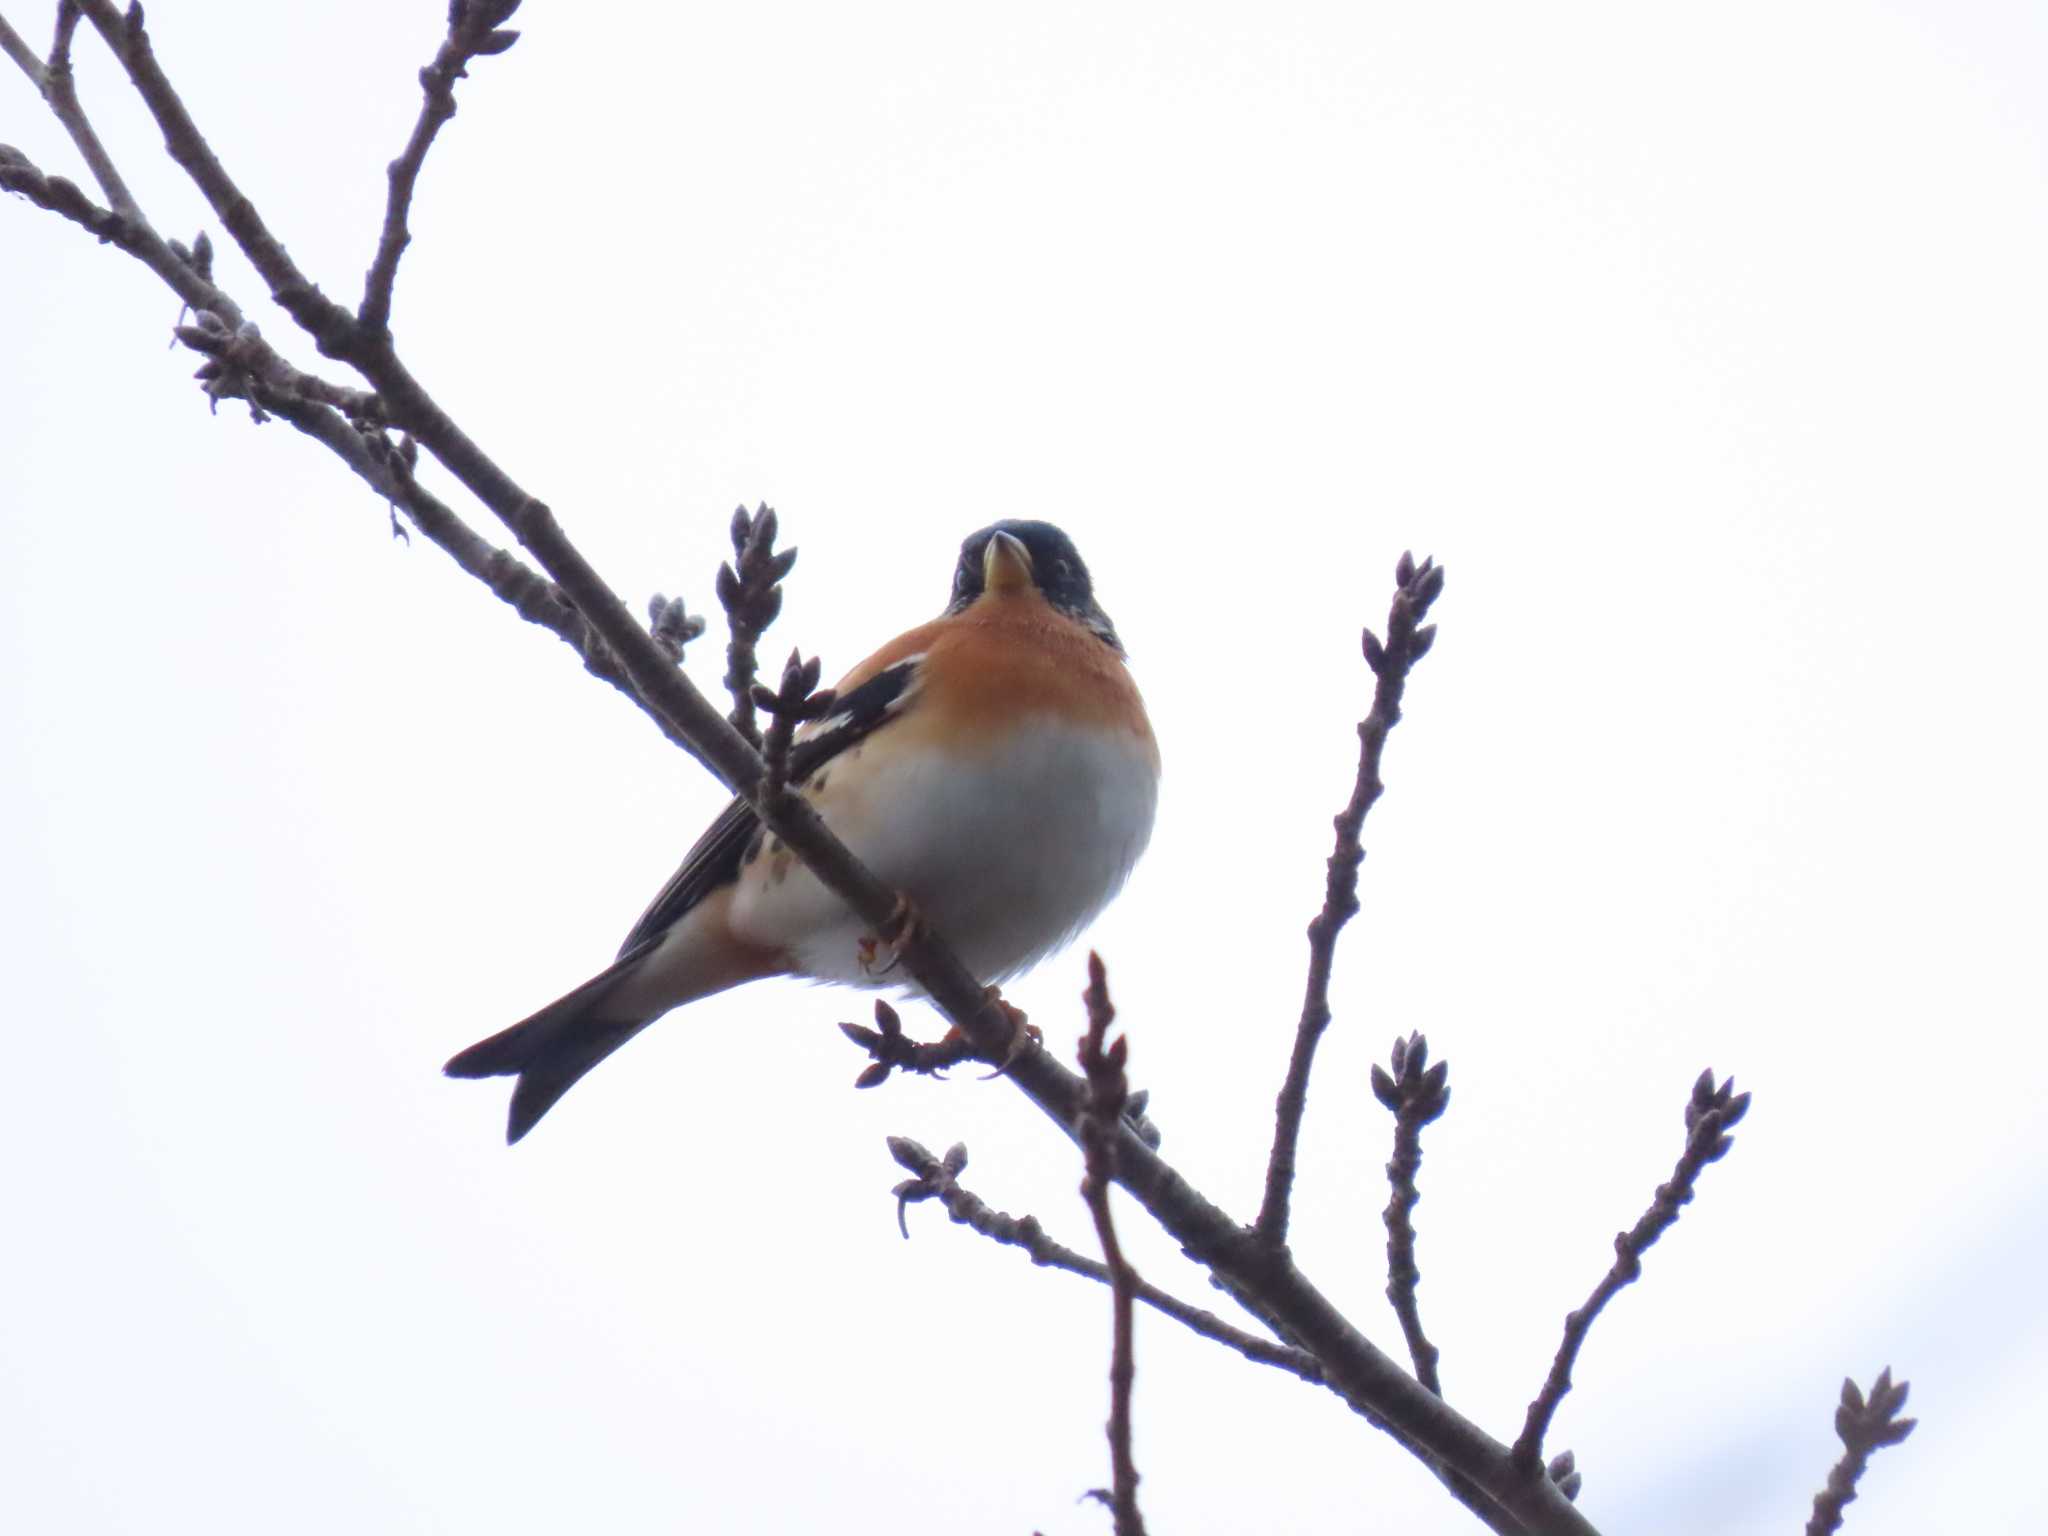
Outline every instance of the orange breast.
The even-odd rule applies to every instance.
[[[1157,750],[1140,696],[1123,659],[1096,635],[1051,608],[1035,590],[1027,593],[987,596],[964,613],[937,620],[906,633],[855,669],[840,687],[851,687],[901,658],[923,652],[918,697],[890,730],[906,746],[916,739],[944,740],[957,750],[997,738],[1020,716],[1055,714],[1071,721],[1130,733],[1156,762]]]

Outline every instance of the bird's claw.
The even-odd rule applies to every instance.
[[[858,962],[864,975],[872,978],[887,976],[897,968],[907,947],[925,931],[925,921],[919,909],[906,897],[899,894],[894,907],[877,935],[863,937],[858,942]]]
[[[986,999],[1000,1011],[1011,1027],[1009,1043],[1002,1058],[991,1072],[984,1075],[984,1080],[1005,1076],[1028,1051],[1042,1042],[1042,1031],[1030,1022],[1024,1012],[1001,997],[999,988],[991,986],[985,989]]]

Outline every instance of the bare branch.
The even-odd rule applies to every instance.
[[[780,612],[782,601],[781,583],[792,569],[798,552],[793,548],[778,552],[773,548],[779,525],[774,510],[763,504],[751,516],[743,505],[735,510],[729,527],[735,560],[719,569],[714,587],[729,622],[728,669],[724,682],[735,703],[729,718],[735,729],[758,749],[762,742],[756,723],[754,694],[758,641]]]
[[[4,15],[0,15],[0,52],[4,52],[22,71],[37,88],[39,93],[45,93],[44,65],[40,58],[6,19]]]
[[[254,388],[254,402],[329,449],[387,503],[403,509],[416,528],[523,619],[553,633],[575,651],[587,671],[618,689],[637,705],[640,699],[608,648],[555,585],[512,554],[477,535],[462,518],[413,479],[409,439],[394,447],[381,432],[365,432],[330,406],[245,380],[222,387],[221,395],[241,396],[245,388]],[[695,747],[671,731],[670,740],[695,756]]]
[[[1394,1042],[1391,1075],[1375,1064],[1370,1079],[1377,1100],[1396,1116],[1395,1151],[1387,1167],[1392,1193],[1383,1217],[1388,1231],[1388,1297],[1399,1318],[1418,1380],[1431,1392],[1442,1396],[1437,1367],[1439,1352],[1422,1329],[1416,1295],[1420,1274],[1415,1259],[1415,1236],[1410,1214],[1420,1197],[1416,1182],[1421,1160],[1420,1135],[1422,1127],[1442,1115],[1448,1104],[1447,1061],[1427,1067],[1427,1042],[1419,1032]]]
[[[361,365],[364,354],[381,354],[395,365],[382,332],[369,338],[349,312],[331,301],[302,272],[221,163],[157,61],[146,30],[141,6],[133,3],[123,15],[107,0],[74,0],[122,65],[164,136],[166,151],[197,187],[269,289],[270,295],[312,337],[322,353]]]
[[[124,68],[164,134],[166,150],[199,188],[228,232],[268,286],[272,295],[326,349],[329,340],[353,326],[352,317],[326,299],[299,269],[219,161],[155,59],[138,5],[131,5],[124,17],[109,0],[74,0]]]
[[[821,659],[814,657],[806,662],[799,651],[793,650],[784,667],[779,689],[771,690],[757,683],[752,690],[752,703],[772,717],[763,748],[764,774],[758,797],[771,804],[782,796],[789,780],[789,758],[798,725],[823,718],[831,709],[835,699],[834,690],[817,688],[821,673]]]
[[[854,1086],[863,1089],[875,1087],[886,1081],[893,1070],[899,1069],[919,1075],[943,1076],[946,1070],[969,1060],[980,1059],[975,1045],[956,1029],[941,1041],[928,1043],[912,1040],[904,1034],[897,1010],[879,997],[874,1003],[875,1029],[844,1021],[839,1026],[849,1039],[864,1049],[873,1060],[856,1078]]]
[[[374,394],[336,384],[296,368],[265,342],[257,328],[243,318],[241,308],[210,279],[210,252],[203,235],[192,250],[162,239],[144,220],[95,205],[73,182],[46,175],[17,150],[0,144],[0,188],[21,193],[32,202],[81,226],[101,241],[127,251],[158,275],[194,314],[193,324],[176,328],[176,337],[220,365],[219,371],[260,379],[271,392],[330,406],[353,421],[375,423],[383,419],[383,404]],[[219,397],[224,391],[209,386],[209,393]]]
[[[211,308],[197,308],[192,323],[174,328],[175,338],[210,360],[210,366],[202,368],[198,376],[215,399],[234,392],[259,407],[263,402],[256,393],[222,388],[223,379],[253,379],[265,386],[264,394],[284,395],[304,402],[327,406],[358,426],[376,428],[384,423],[383,403],[373,394],[333,383],[295,368],[265,342],[256,324],[247,320],[231,325]]]
[[[356,316],[359,326],[372,333],[387,331],[398,264],[411,239],[407,219],[416,184],[427,154],[441,127],[456,113],[454,82],[465,76],[467,65],[479,56],[503,53],[518,39],[518,32],[498,30],[519,6],[521,0],[455,0],[450,6],[448,32],[433,61],[419,72],[423,95],[422,109],[403,151],[387,168],[389,191],[378,247],[366,277],[364,295]]]
[[[73,141],[115,213],[126,219],[142,222],[142,212],[92,126],[77,96],[71,60],[71,44],[80,17],[76,0],[62,0],[58,8],[52,45],[47,62],[40,60],[4,17],[0,17],[0,47],[27,76]]]
[[[210,359],[200,376],[211,397],[245,399],[258,414],[276,414],[331,450],[384,501],[402,508],[426,535],[523,618],[553,632],[575,651],[587,670],[618,689],[644,710],[676,745],[699,757],[696,745],[645,704],[607,645],[556,585],[501,548],[478,536],[454,511],[411,479],[410,469],[382,437],[361,431],[385,415],[380,396],[340,386],[298,369],[269,347],[235,302],[206,276],[204,263],[143,225],[92,203],[71,181],[47,176],[16,150],[0,145],[0,189],[17,192],[141,260],[194,310],[194,323],[177,328],[178,338]]]
[[[1118,1136],[1128,1089],[1125,1069],[1128,1035],[1109,1043],[1106,1033],[1116,1014],[1107,990],[1105,966],[1092,950],[1088,959],[1089,984],[1083,996],[1089,1023],[1078,1056],[1089,1086],[1079,1129],[1087,1169],[1080,1190],[1093,1218],[1111,1284],[1113,1309],[1110,1417],[1107,1426],[1112,1462],[1112,1486],[1108,1499],[1117,1536],[1144,1536],[1145,1527],[1137,1501],[1138,1475],[1132,1449],[1131,1401],[1135,1374],[1133,1323],[1133,1300],[1138,1278],[1124,1255],[1114,1227],[1110,1198]]]
[[[46,175],[26,155],[11,145],[0,145],[0,189],[22,194],[38,206],[73,221],[104,243],[116,244],[131,250],[137,238],[137,227],[130,220],[93,202],[75,183],[64,177]]]
[[[128,218],[143,220],[143,212],[119,173],[87,117],[77,95],[70,46],[80,17],[75,0],[60,0],[52,49],[42,83],[43,93],[54,114],[73,139],[114,211]]]
[[[80,225],[103,244],[111,244],[140,261],[159,277],[190,309],[211,311],[238,328],[243,319],[240,307],[212,281],[209,270],[210,253],[203,242],[193,251],[161,238],[145,221],[97,205],[67,178],[46,175],[18,149],[0,144],[0,189],[19,193],[34,204]]]
[[[1815,1497],[1814,1510],[1806,1528],[1806,1536],[1830,1536],[1842,1526],[1844,1507],[1856,1498],[1858,1483],[1875,1451],[1901,1443],[1916,1426],[1917,1420],[1897,1418],[1911,1387],[1905,1380],[1894,1384],[1887,1366],[1874,1382],[1867,1399],[1852,1379],[1845,1379],[1835,1418],[1835,1428],[1846,1449],[1832,1471],[1822,1492]]]
[[[1335,820],[1336,842],[1328,863],[1324,906],[1309,926],[1310,958],[1305,996],[1289,1067],[1276,1103],[1276,1125],[1256,1231],[1261,1240],[1278,1247],[1286,1240],[1298,1142],[1315,1050],[1330,1021],[1328,994],[1337,938],[1358,907],[1357,878],[1364,855],[1359,836],[1367,813],[1383,791],[1378,769],[1387,734],[1400,719],[1400,705],[1408,673],[1432,646],[1435,627],[1417,627],[1444,586],[1444,570],[1426,558],[1419,567],[1406,552],[1397,564],[1397,589],[1390,612],[1385,646],[1368,628],[1363,634],[1363,655],[1377,679],[1371,711],[1359,725],[1360,758],[1352,796]]]
[[[1630,1230],[1616,1235],[1614,1263],[1585,1304],[1568,1315],[1562,1341],[1542,1389],[1528,1410],[1523,1429],[1512,1450],[1515,1463],[1529,1473],[1536,1469],[1551,1419],[1571,1385],[1570,1372],[1592,1323],[1609,1301],[1640,1275],[1642,1254],[1676,1221],[1684,1206],[1692,1200],[1696,1181],[1706,1166],[1724,1156],[1732,1145],[1732,1130],[1749,1108],[1750,1094],[1734,1094],[1732,1078],[1716,1086],[1711,1071],[1705,1071],[1695,1082],[1685,1110],[1687,1144],[1670,1181],[1657,1189],[1651,1206]]]
[[[1430,1464],[1450,1494],[1492,1530],[1507,1536],[1553,1531],[1592,1536],[1592,1528],[1566,1506],[1561,1516],[1535,1517],[1529,1509],[1509,1510],[1476,1481],[1451,1464],[1429,1462],[1429,1458],[1347,1378],[1329,1375],[1313,1353],[1286,1343],[1275,1343],[1246,1332],[1136,1277],[1135,1299],[1253,1361],[1285,1370],[1307,1382],[1323,1385],[1363,1419],[1387,1433]],[[1022,1248],[1036,1263],[1109,1284],[1108,1268],[1051,1240],[1034,1216],[1014,1217],[993,1209],[956,1182],[968,1159],[964,1145],[952,1148],[943,1161],[909,1138],[893,1137],[887,1142],[895,1159],[915,1176],[895,1186],[900,1226],[909,1203],[939,1199],[953,1221],[1004,1244]],[[1265,1321],[1271,1311],[1257,1294],[1221,1275],[1218,1284]],[[1576,1478],[1558,1485],[1566,1499],[1577,1491]],[[1538,1507],[1542,1501],[1532,1492],[1525,1502]],[[1569,1457],[1560,1458],[1569,1472]]]
[[[909,1138],[893,1137],[888,1142],[893,1157],[916,1176],[896,1186],[900,1219],[908,1204],[936,1198],[952,1220],[1001,1244],[1022,1249],[1037,1266],[1059,1270],[1107,1285],[1111,1274],[1106,1266],[1055,1241],[1035,1216],[1014,1217],[991,1207],[956,1181],[966,1164],[965,1147],[956,1147],[943,1161]],[[1325,1384],[1321,1364],[1308,1352],[1262,1339],[1135,1276],[1134,1298],[1203,1337],[1226,1346],[1251,1361],[1284,1370],[1311,1384]]]

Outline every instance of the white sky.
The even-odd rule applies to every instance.
[[[1389,1129],[1364,1080],[1395,1034],[1419,1027],[1452,1062],[1453,1106],[1425,1143],[1421,1301],[1455,1402],[1507,1439],[1576,1305],[1679,1152],[1682,1096],[1703,1065],[1757,1093],[1736,1149],[1591,1338],[1552,1443],[1576,1449],[1604,1531],[1794,1532],[1836,1450],[1829,1417],[1842,1375],[1906,1374],[1922,1429],[1874,1466],[1850,1531],[2037,1530],[2044,1237],[2041,622],[2048,356],[2048,13],[2020,4],[1184,6],[572,8],[531,0],[519,48],[479,65],[423,183],[396,319],[413,366],[638,603],[657,588],[705,603],[733,504],[770,500],[803,553],[771,655],[799,642],[836,670],[939,606],[958,537],[997,516],[1048,516],[1073,532],[1132,651],[1168,760],[1154,851],[1096,933],[1172,1158],[1240,1216],[1252,1213],[1329,834],[1368,690],[1355,631],[1381,619],[1402,547],[1446,561],[1441,635],[1393,743],[1305,1140],[1297,1253],[1388,1349],[1380,1220]],[[508,1153],[502,1086],[444,1082],[438,1063],[593,971],[720,800],[711,782],[543,633],[525,628],[288,427],[205,413],[164,292],[137,266],[12,200],[0,217],[0,875],[12,1041],[0,1179],[0,1527],[31,1532],[1102,1531],[1107,1297],[913,1210],[911,1244],[895,1235],[885,1133],[971,1145],[970,1185],[1086,1248],[1076,1157],[1007,1086],[965,1080],[852,1094],[854,995],[764,984],[698,1007],[639,1040]],[[441,4],[161,4],[151,30],[203,125],[302,262],[352,300]],[[1476,1530],[1406,1457],[1326,1398],[1149,1320],[1140,1327],[1138,1447],[1153,1530]],[[85,93],[151,215],[188,238],[203,221],[93,43],[80,44]],[[24,81],[0,80],[0,139],[84,180]],[[1011,989],[1064,1052],[1080,1029],[1072,953]],[[1124,1227],[1148,1276],[1200,1298],[1200,1281],[1130,1213]],[[39,40],[48,6],[6,7]]]

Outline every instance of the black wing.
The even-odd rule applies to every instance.
[[[620,959],[654,943],[678,920],[719,887],[736,879],[760,828],[751,803],[736,797],[708,828],[629,932],[619,950]],[[915,655],[891,665],[835,702],[832,712],[790,753],[790,782],[800,786],[835,757],[863,740],[909,700],[922,655]]]

